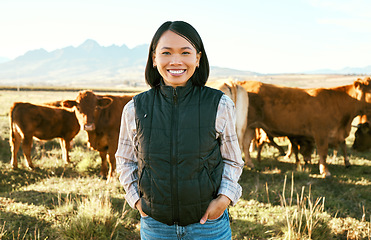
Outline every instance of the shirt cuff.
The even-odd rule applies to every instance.
[[[136,186],[134,187],[126,193],[125,198],[131,208],[136,209],[135,205],[136,203],[140,198],[139,193]]]
[[[223,183],[223,180],[219,189],[218,194],[222,194],[228,197],[231,201],[231,205],[234,206],[242,195],[242,188],[239,184],[233,185],[227,183]]]

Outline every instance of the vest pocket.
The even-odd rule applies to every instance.
[[[141,171],[139,175],[138,186],[139,184],[140,197],[144,197],[144,198],[148,199],[150,198],[149,193],[150,195],[150,179],[148,175],[148,171],[146,170],[146,166],[144,166]]]
[[[220,153],[220,148],[218,144],[217,144],[211,152],[206,156],[202,158],[204,168],[207,174],[209,180],[212,185],[212,194],[214,198],[215,198],[221,182],[224,164]]]
[[[212,186],[212,195],[214,196],[217,189],[216,190],[216,185],[212,177],[212,175],[208,167],[208,165],[205,161],[204,166],[205,170],[208,176],[208,178]]]
[[[212,194],[213,198],[216,198],[217,196],[218,189],[219,189],[222,177],[222,175],[224,163],[221,161],[214,169],[210,170],[207,163],[204,164],[205,171],[206,171],[210,182],[212,186]]]
[[[210,171],[208,172],[211,172],[219,165],[222,160],[221,157],[220,149],[220,145],[219,144],[215,144],[215,145],[211,151],[206,155],[204,155],[201,159],[201,160]]]
[[[140,197],[144,196],[143,195],[142,186],[142,181],[144,173],[144,167],[140,170],[138,170],[139,179],[138,180],[138,185],[140,193]]]

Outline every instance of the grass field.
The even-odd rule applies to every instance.
[[[14,101],[25,101],[35,103],[49,102],[64,99],[74,99],[78,92],[62,91],[17,91],[1,90],[0,95],[0,178],[0,239],[139,239],[139,214],[125,203],[124,192],[117,179],[108,184],[98,177],[100,165],[100,161],[98,153],[87,148],[85,133],[80,133],[75,139],[71,154],[72,165],[64,165],[58,141],[54,140],[48,142],[34,141],[32,157],[36,169],[31,171],[22,166],[24,157],[19,157],[20,167],[17,171],[10,168],[9,128],[8,111]],[[353,140],[353,131],[347,141],[352,168],[345,169],[342,155],[335,159],[328,159],[329,167],[333,177],[329,179],[318,178],[318,157],[313,153],[313,164],[307,166],[301,171],[296,171],[293,156],[291,160],[278,157],[278,151],[269,147],[264,148],[261,163],[254,162],[257,167],[253,170],[245,168],[239,182],[243,188],[243,196],[236,206],[229,207],[233,239],[371,239],[371,153],[357,153],[351,151],[350,146]],[[288,142],[279,142],[281,146],[286,146]]]

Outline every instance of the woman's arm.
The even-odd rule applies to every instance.
[[[214,219],[220,216],[228,206],[230,204],[235,205],[242,194],[242,189],[238,182],[240,176],[244,165],[241,155],[241,151],[239,147],[235,126],[236,117],[235,116],[235,109],[233,101],[225,95],[223,95],[219,103],[216,120],[216,127],[217,135],[221,140],[221,144],[220,149],[224,164],[221,184],[218,193],[218,197],[211,202],[206,212],[200,221],[201,224],[205,223],[207,219]]]
[[[224,167],[221,184],[218,194],[222,194],[228,197],[231,201],[232,205],[235,205],[242,193],[242,189],[238,182],[243,169],[244,163],[242,159],[241,152],[238,141],[235,124],[236,119],[235,108],[233,101],[227,96],[224,94],[220,101],[218,111],[217,113],[216,128],[217,131],[221,140],[221,144],[220,149],[224,164]]]
[[[126,104],[123,110],[121,121],[120,131],[117,151],[115,155],[116,159],[116,170],[119,176],[119,180],[123,186],[126,193],[125,197],[128,203],[132,208],[136,208],[136,204],[139,199],[138,180],[138,164],[136,155],[134,150],[135,146],[136,131],[135,118],[135,114],[134,101],[132,100]]]

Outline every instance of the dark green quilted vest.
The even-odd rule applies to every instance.
[[[221,157],[219,141],[216,137],[215,123],[218,105],[223,92],[207,87],[194,87],[190,80],[186,86],[175,88],[163,85],[158,88],[151,89],[134,97],[138,145],[138,165],[139,185],[142,209],[147,214],[156,220],[169,225],[177,224],[183,226],[199,222],[206,210],[211,200],[215,199],[220,185],[223,169],[223,162]]]

